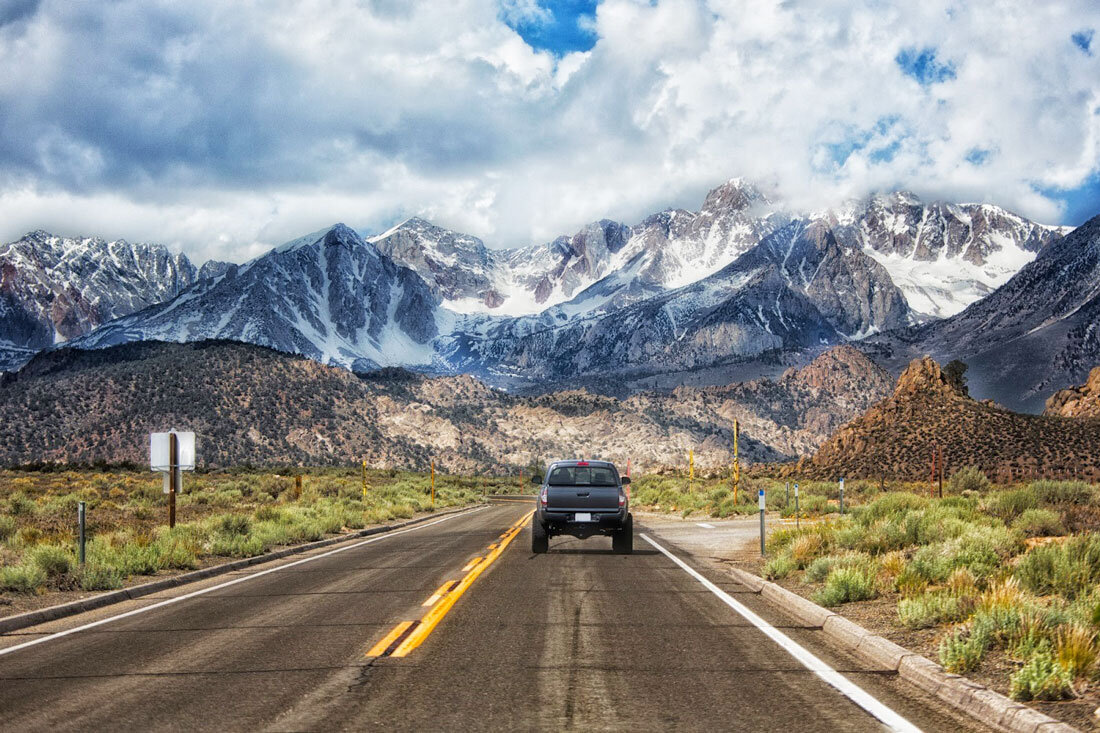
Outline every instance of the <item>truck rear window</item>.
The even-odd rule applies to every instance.
[[[618,486],[614,471],[607,467],[591,466],[558,466],[551,471],[548,481],[549,485],[570,486]]]

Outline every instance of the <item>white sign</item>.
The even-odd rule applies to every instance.
[[[150,461],[151,469],[155,471],[170,471],[170,441],[168,432],[150,434]],[[178,466],[180,470],[195,470],[195,432],[181,432],[171,431],[176,434],[178,445]]]
[[[765,491],[762,489],[758,491],[759,508],[762,512],[766,509],[765,498]]]

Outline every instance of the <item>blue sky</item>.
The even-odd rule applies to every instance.
[[[597,0],[546,0],[537,4],[539,8],[547,12],[523,19],[510,19],[505,15],[505,22],[512,28],[533,48],[550,52],[560,56],[568,53],[589,51],[596,43],[597,37],[594,27]]]
[[[993,202],[1042,222],[1077,224],[1100,212],[1100,6],[1093,0],[1002,0],[993,23],[984,5],[945,0],[469,0],[269,0],[261,6],[215,0],[118,0],[108,3],[74,3],[61,0],[0,0],[0,228],[0,240],[9,241],[32,229],[162,242],[195,256],[242,261],[337,220],[373,232],[412,215],[482,237],[491,248],[545,242],[602,217],[633,223],[669,207],[698,208],[708,190],[732,177],[750,178],[796,209],[827,207],[875,191],[909,189],[925,199]]]

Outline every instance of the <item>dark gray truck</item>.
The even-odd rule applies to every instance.
[[[625,486],[630,483],[630,477],[621,477],[613,463],[602,461],[569,460],[551,463],[545,476],[532,475],[532,482],[540,485],[531,527],[532,551],[536,553],[546,553],[550,537],[557,535],[568,535],[583,539],[597,534],[611,536],[613,551],[622,554],[631,554],[633,546],[633,523]]]

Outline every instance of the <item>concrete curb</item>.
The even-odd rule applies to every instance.
[[[435,518],[468,511],[475,507],[463,507],[435,513],[396,524],[378,526],[326,539],[289,547],[263,554],[201,569],[114,591],[103,593],[83,599],[6,617],[0,619],[0,634],[6,633],[152,594],[167,589],[235,571],[240,569],[348,541],[412,526]]]
[[[780,586],[738,568],[729,568],[734,579],[777,606],[797,620],[809,626],[822,629],[832,640],[880,670],[896,672],[900,677],[982,723],[1007,733],[1072,733],[1078,729],[997,693],[984,686],[955,674],[947,673],[941,666],[882,637],[873,634],[859,625]]]

